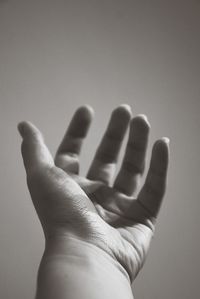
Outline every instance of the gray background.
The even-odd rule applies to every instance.
[[[34,211],[25,183],[25,176],[20,153],[20,139],[15,125],[21,120],[31,120],[41,129],[53,154],[75,109],[83,103],[87,103],[93,106],[96,112],[96,117],[82,153],[82,173],[85,173],[112,109],[121,103],[127,103],[131,105],[134,114],[143,113],[148,115],[152,128],[148,157],[153,143],[158,137],[169,136],[171,140],[171,160],[169,172],[169,186],[159,218],[159,223],[146,264],[133,286],[136,299],[168,299],[175,298],[182,299],[197,298],[199,291],[199,251],[199,216],[200,206],[199,190],[200,144],[199,140],[200,84],[200,1],[191,0],[145,1],[113,0],[85,1],[5,0],[0,2],[0,97],[1,163],[0,186],[1,193],[0,206],[0,298],[34,298],[37,268],[42,254],[44,243],[41,227]]]

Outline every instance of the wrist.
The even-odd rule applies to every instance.
[[[57,293],[54,294],[54,299],[64,284],[65,292],[68,296],[62,298],[77,298],[81,296],[83,298],[124,298],[131,299],[133,298],[130,280],[128,275],[124,268],[106,252],[94,245],[82,240],[80,240],[72,236],[65,237],[58,237],[47,240],[44,254],[42,259],[38,276],[38,294],[37,299],[44,298],[45,289],[48,289],[51,284],[56,280],[60,282],[62,281],[62,285],[57,286]],[[53,298],[53,294],[52,297],[47,298]]]
[[[98,264],[108,266],[112,265],[113,271],[120,272],[129,283],[131,284],[130,278],[127,272],[123,266],[115,259],[114,255],[103,249],[103,246],[98,246],[92,243],[76,237],[72,234],[68,234],[66,235],[54,236],[46,240],[45,249],[43,257],[43,260],[49,261],[51,260],[62,259],[66,261],[66,263],[75,260],[77,264],[77,259],[84,262],[86,266],[98,266]]]

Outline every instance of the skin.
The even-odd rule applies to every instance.
[[[107,274],[112,273],[111,264],[116,265],[125,279],[131,284],[143,266],[154,232],[156,220],[164,195],[166,187],[168,162],[169,158],[169,139],[164,137],[156,141],[153,147],[149,169],[143,186],[139,189],[140,183],[145,167],[145,159],[150,128],[146,115],[133,117],[129,105],[121,105],[112,112],[106,131],[99,145],[86,177],[80,177],[79,172],[79,157],[82,145],[87,133],[94,115],[92,108],[88,106],[82,106],[75,113],[71,121],[54,159],[45,144],[41,133],[31,122],[22,122],[17,126],[22,137],[22,154],[27,176],[27,182],[31,197],[44,231],[46,243],[45,253],[40,269],[38,289],[44,289],[38,292],[37,298],[51,298],[50,295],[45,295],[45,283],[41,283],[48,274],[49,268],[45,268],[47,257],[74,252],[69,245],[76,243],[76,248],[81,248],[76,255],[84,253],[87,260],[90,251],[94,250],[103,264],[104,258],[108,260]],[[129,128],[129,136],[121,167],[116,177],[115,171],[121,146],[127,130]],[[59,298],[74,298],[71,290],[70,297],[66,289],[62,295],[54,294]],[[57,263],[55,267],[62,268],[64,263]],[[129,299],[130,293],[124,297]],[[98,298],[93,294],[92,298]],[[65,265],[69,265],[68,260]]]

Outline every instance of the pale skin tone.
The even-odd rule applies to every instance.
[[[22,154],[27,175],[27,181],[32,200],[43,228],[46,242],[45,252],[42,260],[38,277],[37,299],[46,298],[69,299],[81,297],[98,299],[103,298],[112,298],[132,298],[131,285],[144,263],[154,231],[157,216],[165,193],[169,155],[169,140],[164,137],[156,141],[153,147],[149,169],[143,186],[139,186],[145,167],[145,159],[150,128],[147,118],[143,114],[133,117],[129,105],[121,105],[113,111],[105,133],[99,145],[86,177],[80,177],[79,172],[79,157],[82,145],[94,115],[92,108],[88,106],[80,107],[75,113],[71,121],[54,159],[50,153],[39,130],[29,122],[21,122],[18,127],[23,140],[22,145]],[[117,164],[120,149],[127,130],[130,130],[127,145],[119,172],[115,175],[115,168]],[[105,295],[95,289],[104,281]],[[96,275],[96,278],[92,284],[90,282]],[[99,265],[99,270],[96,274],[95,270]],[[79,259],[84,262],[79,264]],[[73,284],[79,286],[73,288]],[[72,257],[76,258],[74,263]],[[116,288],[120,289],[116,293]]]

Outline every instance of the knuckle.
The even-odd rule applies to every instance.
[[[138,165],[135,163],[128,161],[124,161],[123,166],[122,166],[124,170],[132,175],[133,174],[135,174],[142,175],[144,170],[144,165]]]

